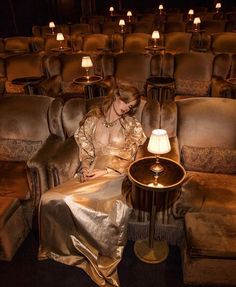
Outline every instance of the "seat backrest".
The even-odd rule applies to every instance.
[[[209,95],[210,89],[213,70],[213,63],[214,57],[212,54],[204,53],[181,53],[175,55],[175,62],[174,75],[176,87],[176,95],[188,95],[201,96],[205,96]]]
[[[154,28],[154,22],[152,21],[148,21],[142,20],[142,21],[135,23],[134,22],[133,29],[133,33],[142,33],[151,34],[153,32]]]
[[[205,30],[205,33],[209,34],[218,33],[224,32],[226,28],[226,21],[220,20],[219,21],[215,20],[210,20],[206,21],[202,21],[201,24],[201,29]]]
[[[50,36],[46,36],[45,39],[45,43],[44,47],[45,51],[49,51],[54,48],[58,48],[62,46],[63,47],[69,47],[70,45],[70,36],[66,35],[64,35],[64,39],[65,40],[61,41],[56,40],[56,35],[52,35]]]
[[[105,49],[109,48],[109,37],[108,35],[100,34],[92,34],[88,35],[84,35],[83,40],[83,45],[82,50],[88,52],[97,52],[99,48],[100,49]]]
[[[121,30],[119,24],[118,26],[118,22],[104,22],[102,25],[102,32],[105,34],[110,34],[119,33],[120,31]]]
[[[53,102],[53,98],[42,96],[13,95],[9,96],[5,96],[1,98],[0,113],[0,160],[9,161],[17,161],[26,160],[33,155],[33,153],[37,151],[50,134],[54,134],[59,136],[63,136],[61,125],[61,118],[60,118],[62,106],[61,102],[57,100]]]
[[[180,150],[184,145],[200,147],[205,147],[236,148],[236,101],[232,99],[216,98],[209,98],[191,98],[175,101],[177,102],[167,103],[163,104],[161,114],[161,127],[167,130],[169,136],[172,137],[177,136],[179,144]]]
[[[90,33],[90,25],[85,23],[80,23],[78,24],[72,24],[70,27],[70,33],[71,35],[78,34]]]
[[[31,38],[29,37],[10,37],[4,39],[4,44],[5,52],[30,52],[31,50]]]
[[[212,44],[211,48],[213,53],[235,53],[236,49],[236,33],[230,32],[225,32],[221,33],[217,33],[212,35]]]
[[[185,32],[185,23],[183,21],[179,22],[175,21],[177,22],[167,22],[165,23],[165,27],[164,29],[165,33],[176,32]]]
[[[151,36],[150,34],[142,33],[132,33],[126,35],[124,41],[124,52],[145,52],[145,47],[149,46],[151,40]]]
[[[169,33],[165,34],[164,38],[165,46],[166,51],[174,53],[185,53],[190,51],[191,41],[192,35],[191,33],[179,32],[171,32],[173,33]]]

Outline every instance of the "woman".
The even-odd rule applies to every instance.
[[[51,258],[60,262],[82,268],[100,286],[119,286],[119,280],[117,274],[117,266],[120,261],[126,240],[127,224],[128,218],[131,211],[121,194],[122,183],[129,165],[135,156],[138,146],[143,144],[146,138],[140,124],[134,115],[136,109],[140,102],[140,95],[137,89],[129,85],[122,84],[114,88],[101,107],[96,107],[89,112],[82,121],[74,136],[80,150],[81,169],[76,177],[42,195],[40,210],[40,242],[39,259]]]

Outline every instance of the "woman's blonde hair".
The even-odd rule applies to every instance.
[[[80,123],[80,127],[85,122],[86,118],[93,116],[100,117],[104,116],[112,105],[113,103],[116,99],[118,97],[123,101],[126,103],[132,102],[132,101],[136,100],[136,103],[133,108],[129,110],[130,111],[126,113],[131,116],[135,114],[136,110],[140,103],[141,99],[141,95],[138,89],[130,84],[129,82],[119,80],[119,81],[114,82],[113,85],[108,94],[108,96],[104,97],[102,105],[100,106],[95,107],[88,112]]]

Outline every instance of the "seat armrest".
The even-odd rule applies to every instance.
[[[50,188],[51,188],[68,180],[74,177],[76,173],[80,166],[79,148],[73,136],[72,136],[65,141],[50,160],[48,164],[48,177]]]
[[[212,77],[212,82],[211,95],[212,97],[216,97],[231,98],[232,97],[231,86],[227,81],[221,78],[214,77],[213,79]]]
[[[5,91],[5,83],[7,79],[6,77],[1,77],[0,80],[0,95],[3,95]]]
[[[49,96],[54,98],[58,96],[62,91],[62,84],[61,86],[62,80],[60,75],[56,75],[44,80],[43,79],[40,83],[33,85],[31,85],[32,90],[33,88],[34,94],[40,94]]]
[[[41,196],[44,192],[48,190],[49,184],[48,186],[47,169],[47,164],[50,160],[50,159],[56,152],[59,147],[63,142],[63,140],[61,137],[54,135],[50,135],[41,147],[27,162],[27,166],[29,173],[30,179],[32,186],[32,195],[31,195],[33,200],[34,206],[37,206],[39,202]]]

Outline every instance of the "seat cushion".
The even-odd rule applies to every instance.
[[[26,200],[30,198],[30,184],[28,180],[27,167],[26,163],[24,162],[8,162],[0,161],[0,196],[5,196],[17,198],[20,200]]]
[[[173,212],[176,217],[183,217],[187,211],[195,212],[197,211],[213,213],[225,213],[236,214],[236,176],[234,175],[217,174],[211,173],[191,172],[187,172],[186,182],[182,186],[180,196],[173,206]]]
[[[193,257],[202,257],[225,258],[236,258],[236,243],[235,239],[236,229],[236,215],[227,214],[207,213],[186,213],[185,218],[186,238],[189,255]]]

